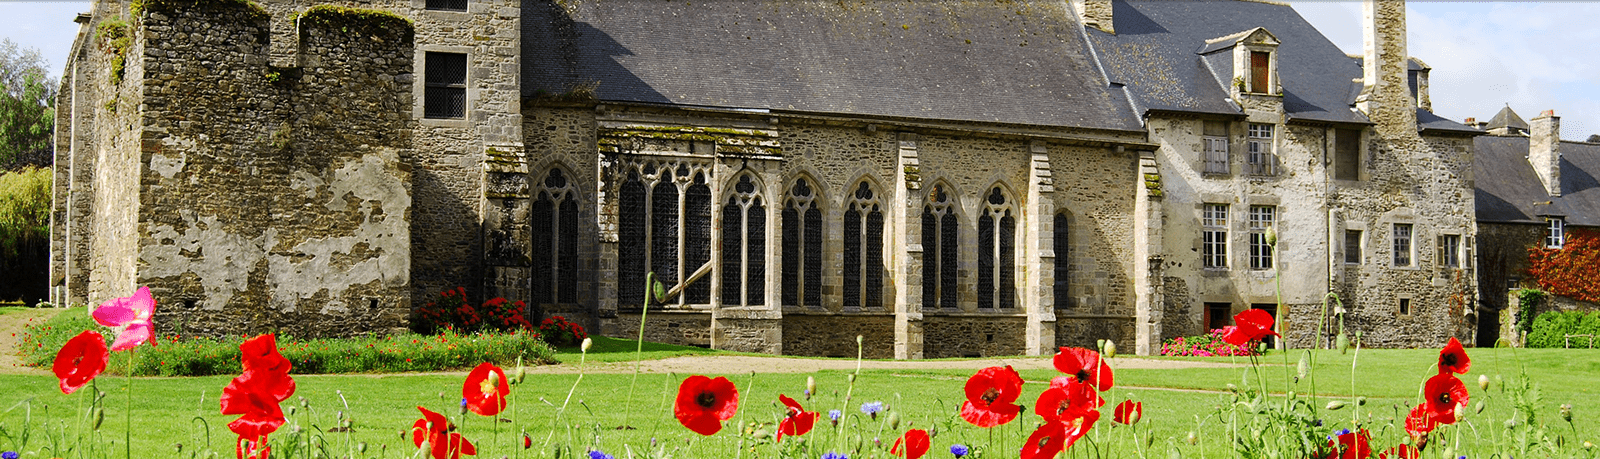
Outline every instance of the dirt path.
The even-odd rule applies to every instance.
[[[23,366],[18,347],[26,325],[30,322],[43,322],[62,310],[45,308],[10,312],[0,316],[0,374],[16,374],[39,375],[50,374],[45,370],[31,367]]]
[[[764,373],[807,373],[822,370],[852,370],[856,368],[855,360],[741,356],[684,356],[643,362],[641,373],[742,373],[753,371]],[[975,370],[990,366],[1009,365],[1018,370],[1053,368],[1050,357],[1030,357],[966,360],[863,361],[862,369],[896,370],[957,369]],[[1114,369],[1158,369],[1227,368],[1232,364],[1120,357],[1108,360]],[[633,363],[589,363],[583,370],[588,373],[632,373]],[[562,364],[530,368],[528,372],[554,374],[575,373],[579,370],[573,362]]]

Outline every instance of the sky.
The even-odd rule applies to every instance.
[[[1486,121],[1508,105],[1526,120],[1552,108],[1561,119],[1562,139],[1583,140],[1592,134],[1600,134],[1600,26],[1600,3],[1576,2],[1445,2],[1413,1],[1408,3],[1408,52],[1431,66],[1430,93],[1435,114],[1458,121],[1471,117]],[[39,50],[48,61],[52,74],[58,76],[79,26],[71,19],[90,8],[88,1],[24,1],[0,0],[0,36]],[[1347,1],[1290,1],[1294,8],[1334,43],[1349,54],[1362,52],[1361,2]]]

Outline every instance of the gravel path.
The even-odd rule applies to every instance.
[[[641,372],[690,374],[697,373],[743,373],[754,371],[765,373],[807,373],[823,370],[851,370],[856,368],[856,361],[843,359],[825,359],[743,356],[684,356],[643,362]],[[1050,357],[1021,357],[967,360],[862,361],[862,369],[897,370],[952,369],[978,370],[985,367],[1009,365],[1018,370],[1053,368]],[[1108,360],[1114,369],[1158,369],[1225,368],[1235,365],[1223,363],[1120,357]],[[585,373],[632,373],[633,363],[590,363],[584,367]],[[579,370],[575,363],[529,368],[530,373],[575,373]]]
[[[25,327],[29,322],[43,322],[62,310],[59,309],[42,308],[44,309],[29,309],[17,312],[11,312],[0,316],[0,374],[49,375],[49,371],[37,368],[23,366],[18,347]]]

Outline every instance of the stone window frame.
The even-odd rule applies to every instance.
[[[1334,128],[1330,130],[1333,140],[1332,151],[1333,155],[1330,175],[1333,179],[1348,182],[1360,182],[1370,180],[1366,167],[1366,154],[1367,148],[1366,143],[1367,133],[1365,128]],[[1352,152],[1353,156],[1354,178],[1349,178],[1345,174],[1341,164],[1340,155],[1344,154],[1340,149],[1340,141],[1349,133],[1354,133],[1355,150]]]
[[[885,303],[886,283],[890,277],[884,274],[887,255],[884,239],[890,230],[888,219],[889,215],[886,197],[875,181],[862,176],[841,199],[840,225],[841,229],[841,251],[842,269],[841,304],[844,309],[877,311],[889,308]],[[872,241],[873,214],[878,218],[877,239]],[[856,214],[858,220],[851,222],[851,214]],[[852,254],[858,259],[850,260]],[[873,288],[874,280],[878,286]],[[855,247],[850,243],[855,240]]]
[[[961,220],[959,198],[959,191],[945,182],[940,181],[931,186],[925,187],[923,195],[922,232],[923,261],[922,266],[923,311],[960,311],[960,280]],[[954,247],[946,247],[946,243],[951,243]]]
[[[1395,316],[1401,318],[1410,318],[1417,316],[1417,304],[1411,294],[1398,294],[1395,298]]]
[[[1414,224],[1409,222],[1394,222],[1390,224],[1391,234],[1391,268],[1417,268],[1415,242],[1416,236]]]
[[[713,302],[725,307],[766,306],[767,280],[769,275],[767,249],[771,233],[768,201],[765,195],[765,186],[759,176],[751,170],[736,172],[724,185],[722,199],[714,202],[722,204],[714,211],[720,211],[721,220],[716,225],[721,231],[716,254],[720,294]],[[730,263],[730,248],[738,248],[738,257]],[[729,216],[739,216],[736,222]],[[730,294],[736,297],[730,300]]]
[[[414,75],[421,75],[422,84],[413,84],[413,118],[423,126],[438,127],[469,128],[476,125],[472,115],[475,102],[481,97],[472,75],[473,62],[476,55],[474,48],[467,46],[427,45],[417,45],[413,67]],[[464,54],[466,64],[464,85],[466,97],[461,118],[430,118],[426,116],[425,96],[427,84],[426,65],[429,53]]]
[[[1225,176],[1231,174],[1231,160],[1229,126],[1231,122],[1219,120],[1202,120],[1201,150],[1202,174],[1209,176]]]
[[[473,0],[459,0],[460,8],[454,8],[441,4],[449,2],[449,0],[424,0],[424,9],[427,11],[465,12],[469,9],[469,3]]]
[[[548,257],[550,274],[543,277],[539,271],[540,262],[532,261],[530,268],[531,292],[538,292],[542,283],[545,290],[556,292],[547,297],[552,301],[540,301],[545,298],[536,293],[529,301],[531,307],[578,304],[581,300],[578,285],[586,276],[580,274],[578,267],[582,256],[579,242],[582,230],[578,229],[583,223],[582,209],[587,204],[581,195],[577,180],[567,167],[557,164],[548,167],[534,184],[531,191],[529,222],[535,238],[544,237],[549,244],[548,250],[540,250],[540,242],[537,238],[532,243],[534,257],[544,255]],[[546,196],[550,197],[551,209],[550,229],[541,235],[537,215],[539,203],[545,201]],[[570,224],[573,234],[564,232],[567,207],[570,203],[573,220]],[[564,183],[552,185],[550,180],[558,175],[564,178]]]
[[[1253,204],[1248,207],[1247,227],[1248,231],[1247,242],[1248,248],[1249,268],[1256,271],[1271,270],[1276,266],[1275,249],[1272,244],[1267,244],[1267,230],[1275,226],[1279,220],[1278,211],[1278,206],[1271,204]]]
[[[626,213],[621,207],[626,205],[628,184],[637,180],[643,189],[643,221],[636,223],[643,235],[638,242],[642,246],[631,251],[622,246],[626,238],[619,234],[617,273],[619,309],[632,309],[641,304],[645,272],[655,271],[655,193],[660,186],[674,187],[677,201],[675,232],[671,236],[676,246],[670,279],[658,271],[658,279],[667,289],[676,285],[682,275],[692,274],[700,266],[686,266],[692,263],[684,249],[691,242],[702,242],[712,249],[706,260],[713,263],[715,229],[708,223],[704,241],[692,241],[685,220],[691,188],[705,187],[707,205],[705,219],[714,219],[718,208],[716,200],[712,198],[711,187],[715,180],[714,167],[709,159],[689,158],[649,155],[633,155],[622,160],[618,194],[618,229],[629,226],[624,220]],[[710,285],[715,276],[706,276],[685,289],[683,293],[668,301],[665,306],[706,310],[712,306],[714,289]],[[629,285],[632,275],[624,272],[627,267],[626,258],[636,250],[642,258],[644,272],[637,273],[637,284]],[[670,167],[674,172],[671,177],[664,177],[662,171]],[[690,301],[691,297],[703,297],[705,301]],[[628,300],[635,295],[639,296],[638,301]]]
[[[1436,265],[1442,270],[1457,269],[1461,269],[1464,265],[1463,255],[1465,251],[1462,244],[1463,238],[1461,234],[1441,234],[1437,236],[1436,246],[1437,254]]]
[[[1553,216],[1551,217],[1545,217],[1546,223],[1545,247],[1551,249],[1560,249],[1564,247],[1565,239],[1565,218]]]
[[[979,311],[1002,311],[1015,309],[1019,303],[1016,285],[1016,262],[1019,234],[1016,230],[1020,225],[1020,212],[1016,207],[1013,195],[1003,183],[998,182],[988,187],[979,204],[979,214],[976,220],[978,249],[976,260],[978,271],[975,290]],[[987,279],[989,289],[983,288]],[[986,234],[990,236],[990,240],[984,240]],[[1010,233],[1008,242],[1006,231]]]
[[[1247,123],[1247,138],[1246,171],[1249,175],[1258,176],[1278,176],[1278,171],[1275,151],[1276,125],[1269,123],[1252,123]]]
[[[1344,254],[1343,258],[1346,265],[1358,266],[1362,264],[1365,260],[1364,252],[1366,247],[1365,233],[1364,229],[1351,228],[1347,227],[1345,231],[1344,248]],[[1355,246],[1352,251],[1351,242],[1352,235],[1355,239]],[[1354,255],[1353,261],[1352,254]]]
[[[819,181],[807,174],[797,174],[784,190],[784,202],[779,219],[783,228],[778,236],[785,239],[780,241],[780,250],[783,261],[779,272],[781,276],[780,303],[786,307],[807,307],[820,310],[826,308],[823,291],[823,273],[826,268],[824,249],[828,231],[823,211],[826,206],[825,187]],[[791,252],[789,243],[791,232],[797,236],[797,244]],[[814,213],[816,226],[812,227]],[[790,212],[794,213],[791,221]],[[803,190],[807,194],[799,194]]]
[[[1054,255],[1052,292],[1055,308],[1062,309],[1076,306],[1076,302],[1071,295],[1072,282],[1071,253],[1073,246],[1071,237],[1074,233],[1071,227],[1075,218],[1071,211],[1066,209],[1060,209],[1053,215],[1052,238],[1052,251]]]
[[[1201,205],[1201,224],[1202,230],[1201,247],[1202,267],[1207,270],[1224,271],[1229,269],[1228,256],[1229,228],[1228,224],[1229,218],[1230,205],[1226,203],[1207,203]]]

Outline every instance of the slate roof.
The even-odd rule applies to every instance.
[[[675,0],[577,1],[525,0],[522,15],[524,96],[543,91],[559,93],[576,83],[599,81],[597,97],[602,100],[695,106],[1063,126],[1135,131],[1144,129],[1122,91],[1106,84],[1065,1],[998,2],[986,1],[960,2],[922,1],[897,2],[752,0],[748,1]]]
[[[1507,127],[1519,129],[1525,134],[1531,127],[1517,114],[1507,105],[1491,119],[1486,126],[1486,129],[1506,128]]]
[[[1600,226],[1600,180],[1600,144],[1561,141],[1562,161],[1561,165],[1562,197],[1549,197],[1527,158],[1530,138],[1521,136],[1480,136],[1475,139],[1474,174],[1476,185],[1476,217],[1479,222],[1510,223],[1542,223],[1545,215],[1564,215],[1569,225]]]
[[[1242,114],[1236,105],[1226,100],[1231,79],[1220,81],[1217,75],[1231,75],[1231,57],[1216,52],[1207,59],[1196,53],[1210,40],[1263,26],[1282,43],[1278,46],[1278,69],[1284,92],[1284,108],[1291,119],[1370,124],[1366,118],[1350,109],[1355,95],[1353,79],[1362,78],[1362,68],[1287,5],[1247,1],[1163,1],[1133,2],[1118,0],[1112,4],[1116,35],[1092,29],[1088,32],[1113,83],[1124,83],[1133,92],[1138,109],[1227,114]]]

